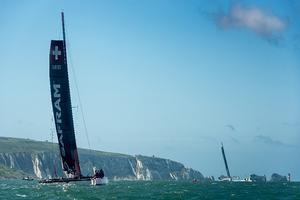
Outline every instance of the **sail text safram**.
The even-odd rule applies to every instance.
[[[50,77],[51,97],[57,135],[59,143],[59,147],[62,160],[63,169],[69,174],[71,174],[74,176],[81,176],[75,136],[71,106],[71,101],[70,94],[68,73],[67,64],[66,49],[64,40],[52,40],[50,47],[50,54],[49,58],[50,62]]]

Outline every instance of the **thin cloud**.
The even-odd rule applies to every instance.
[[[228,29],[235,29],[237,28],[250,30],[269,42],[273,44],[277,44],[278,45],[283,38],[282,34],[286,29],[288,25],[287,21],[280,17],[273,14],[267,12],[257,7],[247,7],[237,4],[233,5],[227,13],[220,12],[216,14],[214,20],[217,25],[225,30]]]
[[[204,140],[215,143],[218,143],[218,140],[216,138],[209,136],[199,136],[199,139]]]
[[[224,126],[228,128],[232,131],[236,131],[236,129],[233,125],[229,124],[228,124]]]
[[[296,50],[300,50],[300,34],[297,34],[293,36],[294,48]]]
[[[285,2],[287,3],[287,7],[288,5],[290,10],[289,13],[289,20],[290,26],[292,26],[294,30],[293,31],[291,38],[291,41],[293,49],[297,51],[300,51],[300,20],[299,22],[300,16],[300,1],[298,0],[290,0]]]
[[[233,137],[230,137],[233,142],[237,144],[240,144],[240,141],[237,139]]]
[[[278,140],[275,140],[268,136],[261,135],[257,135],[255,138],[255,140],[269,145],[276,146],[292,147],[292,145],[286,144]]]
[[[262,128],[258,126],[259,127],[256,127],[255,131],[258,132],[262,130]]]
[[[283,127],[284,126],[291,127],[296,127],[300,124],[298,123],[294,122],[296,123],[288,122],[282,122]]]

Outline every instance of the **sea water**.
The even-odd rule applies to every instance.
[[[15,200],[22,199],[22,200],[29,199],[69,200],[90,199],[126,199],[130,200],[141,199],[211,199],[240,199],[245,200],[249,199],[272,200],[292,200],[290,199],[300,200],[300,182],[284,183],[258,183],[236,182],[230,182],[194,183],[190,182],[168,181],[111,181],[108,185],[102,186],[92,186],[87,182],[65,183],[40,184],[36,181],[12,180],[0,180],[0,200],[11,199]]]

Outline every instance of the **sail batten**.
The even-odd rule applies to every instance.
[[[65,35],[63,40],[53,40],[51,41],[49,58],[50,62],[50,77],[51,99],[53,111],[54,118],[58,140],[63,170],[72,175],[77,176],[81,176],[81,172],[79,163],[77,147],[76,143],[72,112],[71,99],[70,94],[68,73],[66,52],[65,39]],[[63,24],[63,32],[64,30],[64,21]],[[63,19],[63,12],[62,14],[62,21]]]

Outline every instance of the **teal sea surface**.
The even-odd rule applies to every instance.
[[[130,200],[141,199],[244,199],[251,199],[270,200],[274,199],[279,200],[285,200],[296,199],[300,200],[300,182],[282,183],[256,183],[226,182],[198,183],[187,182],[165,181],[111,181],[107,186],[92,186],[87,182],[68,183],[64,184],[60,183],[50,184],[40,184],[36,181],[12,180],[0,180],[0,200],[11,199],[15,200],[22,199],[22,200],[29,199],[69,200],[90,199],[126,199]]]

